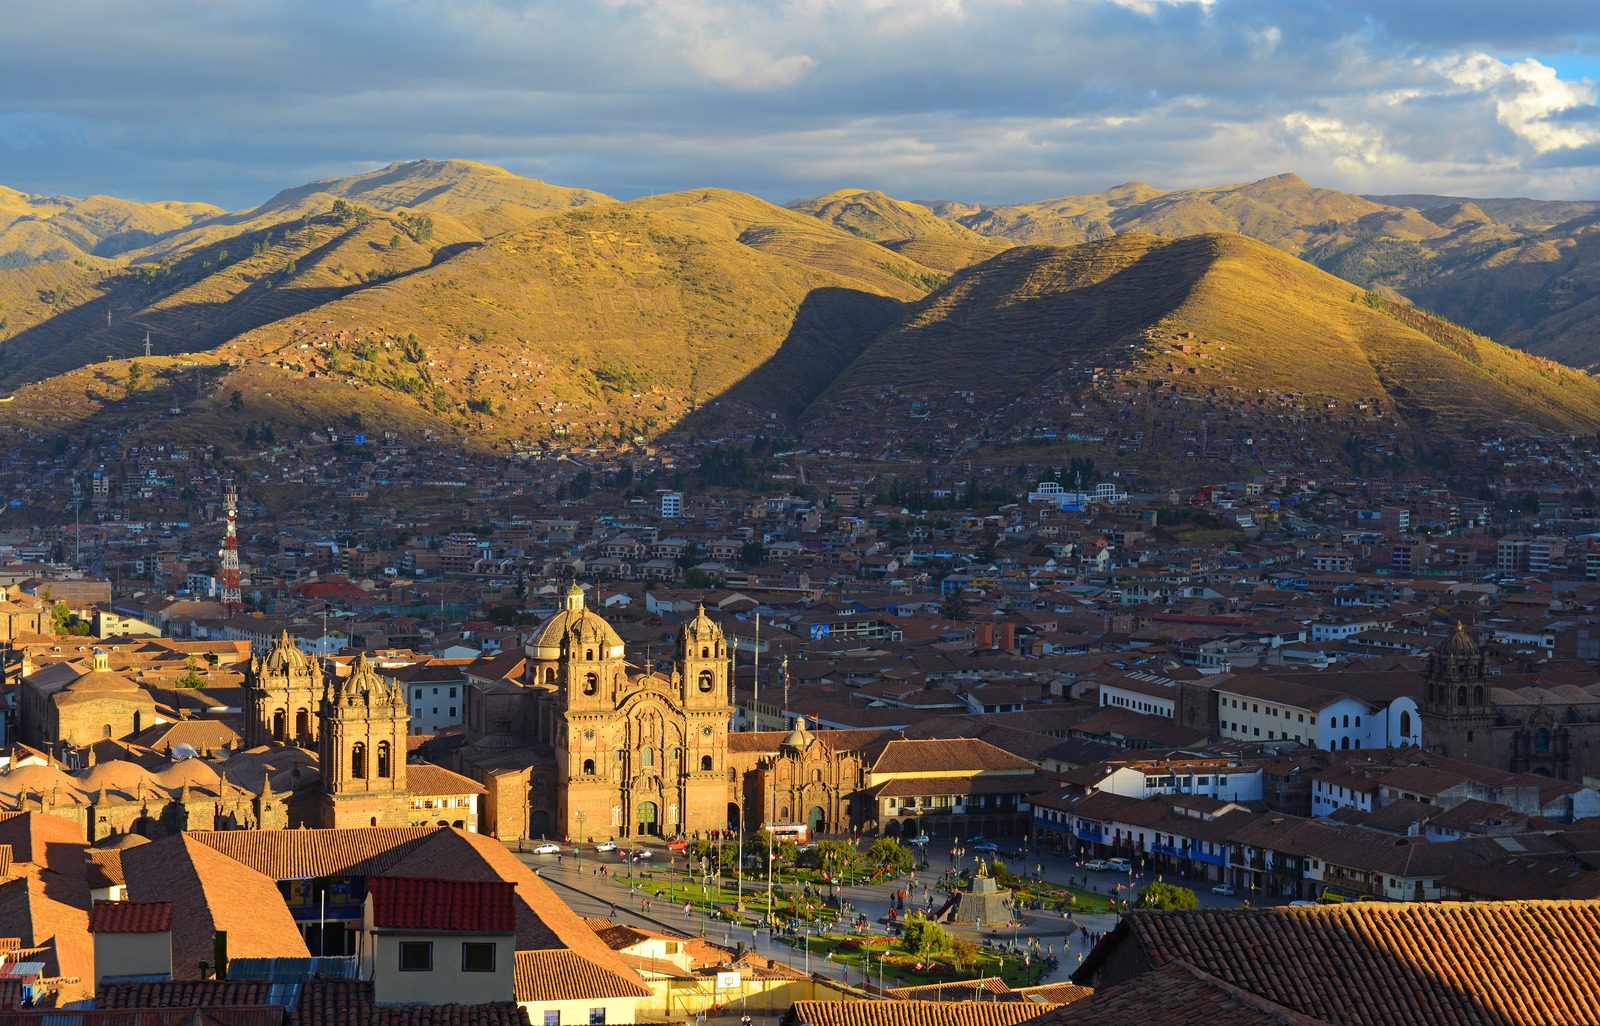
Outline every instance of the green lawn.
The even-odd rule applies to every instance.
[[[945,958],[936,956],[932,961],[934,968],[915,969],[919,958],[904,951],[898,938],[828,934],[805,941],[795,937],[788,941],[800,952],[809,947],[812,959],[823,958],[860,972],[870,968],[871,980],[875,983],[879,977],[881,955],[883,978],[886,986],[905,986],[1000,975],[1012,987],[1030,986],[1039,982],[1045,969],[1038,960],[1025,967],[1020,959],[980,947],[973,967],[959,970]]]

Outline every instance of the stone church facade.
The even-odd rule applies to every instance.
[[[1505,687],[1488,675],[1485,654],[1460,625],[1428,658],[1421,710],[1424,748],[1437,754],[1510,771],[1534,773],[1579,782],[1600,776],[1600,685],[1543,687],[1536,685]]]
[[[320,827],[407,826],[410,813],[410,793],[405,782],[409,715],[403,687],[380,674],[362,652],[344,676],[324,671],[284,633],[265,654],[252,660],[246,675],[246,741],[248,746],[283,744],[317,749],[320,781],[311,824]]]

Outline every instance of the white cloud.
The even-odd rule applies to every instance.
[[[1600,141],[1600,131],[1590,126],[1567,124],[1552,120],[1553,116],[1584,107],[1594,108],[1597,92],[1592,82],[1573,82],[1560,79],[1555,69],[1531,58],[1511,63],[1480,52],[1437,60],[1431,65],[1444,77],[1470,93],[1491,98],[1499,122],[1531,146],[1536,153],[1575,148]]]

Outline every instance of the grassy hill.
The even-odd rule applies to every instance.
[[[100,265],[121,254],[143,246],[168,233],[221,213],[220,209],[206,204],[169,202],[143,204],[104,196],[82,198],[35,196],[0,186],[0,270],[44,262],[75,260]]]
[[[1600,426],[1600,383],[1584,374],[1508,349],[1436,318],[1369,294],[1271,246],[1237,235],[1209,234],[1172,240],[1135,232],[1071,248],[1020,246],[957,275],[947,287],[923,300],[901,324],[876,340],[807,412],[806,421],[815,428],[847,412],[857,427],[879,420],[885,430],[904,407],[939,410],[964,401],[987,416],[1051,423],[1060,396],[1115,392],[1173,403],[1186,397],[1210,401],[1219,417],[1231,408],[1243,425],[1254,417],[1265,429],[1275,417],[1305,417],[1304,433],[1324,406],[1348,408],[1378,424],[1387,419],[1415,434],[1460,437],[1481,429],[1591,431]]]
[[[894,199],[878,191],[845,189],[814,199],[791,204],[791,208],[857,236],[875,242],[922,264],[944,271],[954,271],[986,259],[1006,246],[1008,242],[983,236],[938,215],[925,206]]]
[[[35,427],[127,426],[147,403],[166,409],[169,391],[181,405],[184,432],[228,432],[245,418],[266,418],[302,428],[345,422],[353,412],[369,429],[430,430],[486,446],[508,440],[653,436],[695,413],[710,428],[724,415],[797,415],[866,344],[943,275],[866,241],[750,196],[714,190],[576,207],[472,246],[431,254],[405,239],[391,251],[395,222],[380,214],[358,224],[325,216],[270,242],[264,252],[175,271],[182,283],[139,310],[183,337],[206,339],[206,347],[152,361],[121,359],[81,367],[20,388],[0,417]],[[368,253],[396,261],[394,273],[355,283]],[[33,343],[24,364],[7,364],[15,380],[51,357],[44,343]],[[126,389],[132,363],[149,363],[138,375],[143,389]],[[171,433],[179,428],[164,420],[140,429]],[[231,409],[232,392],[239,391],[245,411]],[[82,315],[85,329],[95,314],[91,304]]]

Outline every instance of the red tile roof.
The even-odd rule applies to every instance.
[[[96,1006],[103,1009],[196,1008],[219,1006],[251,1006],[271,1003],[271,984],[266,981],[173,980],[152,982],[118,982],[102,983],[96,995]]]
[[[512,901],[515,885],[509,882],[454,880],[412,877],[380,877],[368,880],[368,892],[372,900],[374,928],[386,929],[514,934],[516,925]]]
[[[170,901],[113,901],[99,900],[94,902],[90,915],[89,928],[91,933],[143,934],[169,932],[172,927],[172,906]]]
[[[530,1026],[526,1012],[515,1002],[497,1002],[474,1005],[410,1005],[378,1007],[374,1003],[372,982],[340,980],[336,981],[311,981],[305,984],[291,1021],[296,1026]]]
[[[1326,1021],[1298,1013],[1219,980],[1180,961],[1041,1014],[1027,1026],[1124,1026],[1135,1023],[1139,1026],[1190,1026],[1198,1022],[1211,1026],[1326,1026]]]
[[[794,1021],[812,1026],[1013,1026],[1038,1016],[1041,1010],[1039,1005],[1027,1002],[982,1000],[953,1002],[913,1000],[877,1001],[805,1001],[794,1002],[792,1013]]]
[[[618,997],[648,997],[651,993],[648,988],[612,972],[568,949],[553,949],[533,951],[516,951],[514,967],[514,994],[518,1002],[584,1000]]]
[[[1124,971],[1142,962],[1152,970],[1179,961],[1272,1003],[1313,1018],[1365,1026],[1547,1026],[1600,1023],[1600,901],[1513,901],[1462,903],[1359,902],[1345,905],[1246,910],[1138,911],[1130,913],[1074,974],[1074,981],[1111,986],[1150,975]]]

